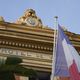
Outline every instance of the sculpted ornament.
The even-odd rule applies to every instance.
[[[24,15],[18,19],[16,23],[21,24],[28,25],[26,26],[38,27],[42,27],[42,23],[41,19],[37,17],[35,11],[32,9],[27,9],[29,10],[25,11]]]

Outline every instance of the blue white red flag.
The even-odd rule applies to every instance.
[[[79,76],[80,70],[80,57],[78,53],[74,47],[72,45],[68,38],[65,34],[59,24],[58,26],[58,34],[56,48],[56,54],[55,67],[54,76],[66,77],[70,77],[71,79],[72,80],[80,80],[80,74]]]

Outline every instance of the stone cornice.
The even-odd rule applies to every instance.
[[[44,28],[35,27],[31,27],[19,24],[12,23],[6,22],[0,22],[0,29],[8,30],[20,32],[26,33],[30,33],[36,34],[36,32],[39,32],[37,34],[47,36],[53,36],[53,34],[54,30],[48,28],[42,27]],[[32,31],[33,32],[31,32],[31,31]],[[45,34],[46,34],[47,35],[45,35]]]
[[[21,43],[20,41],[18,42],[5,40],[0,40],[0,45],[3,47],[15,48],[20,49],[32,51],[36,52],[34,51],[44,53],[48,54],[47,53],[49,54],[50,53],[51,55],[52,51],[53,48],[49,46],[43,45],[45,46],[34,43],[36,44],[33,44],[28,42],[26,43]]]
[[[28,33],[29,34],[33,34],[43,36],[49,37],[53,37],[54,30],[53,29],[45,28],[33,27],[29,27],[24,25],[12,23],[6,22],[0,22],[0,29],[13,31],[27,34]],[[76,40],[80,40],[80,35],[78,34],[73,33],[68,31],[68,32],[65,33],[71,38],[69,39]]]
[[[50,47],[52,47],[53,43],[53,38],[54,30],[52,29],[43,28],[35,27],[30,27],[23,25],[13,23],[5,22],[0,22],[0,36],[5,37],[9,38],[7,39],[13,38],[20,41],[22,40],[25,41],[23,40],[27,41],[36,42],[36,40],[39,44],[43,43],[41,44],[46,44],[44,47],[48,44],[52,45]],[[79,47],[80,46],[79,42],[80,44],[80,35],[78,34],[77,34],[70,32],[66,31],[68,32],[64,32],[69,36],[69,38],[72,42],[74,46],[78,46]],[[37,45],[38,48],[41,48],[39,47],[43,48],[41,46]],[[50,49],[48,47],[44,49],[47,49],[45,50]],[[33,48],[33,45],[32,46]]]

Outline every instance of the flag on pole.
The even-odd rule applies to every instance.
[[[72,45],[68,38],[63,31],[60,25],[58,25],[58,34],[56,48],[56,54],[55,67],[54,76],[66,77],[70,77],[71,79],[72,80],[80,80],[80,74],[79,76],[80,70],[80,57],[78,53],[74,47]]]

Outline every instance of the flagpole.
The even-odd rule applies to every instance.
[[[51,80],[55,80],[54,77],[55,67],[56,55],[56,41],[57,33],[58,21],[58,16],[56,16],[54,17],[55,21],[55,25],[54,28],[55,26],[54,31],[54,41],[53,46],[53,50],[52,63],[52,69],[51,76]]]

